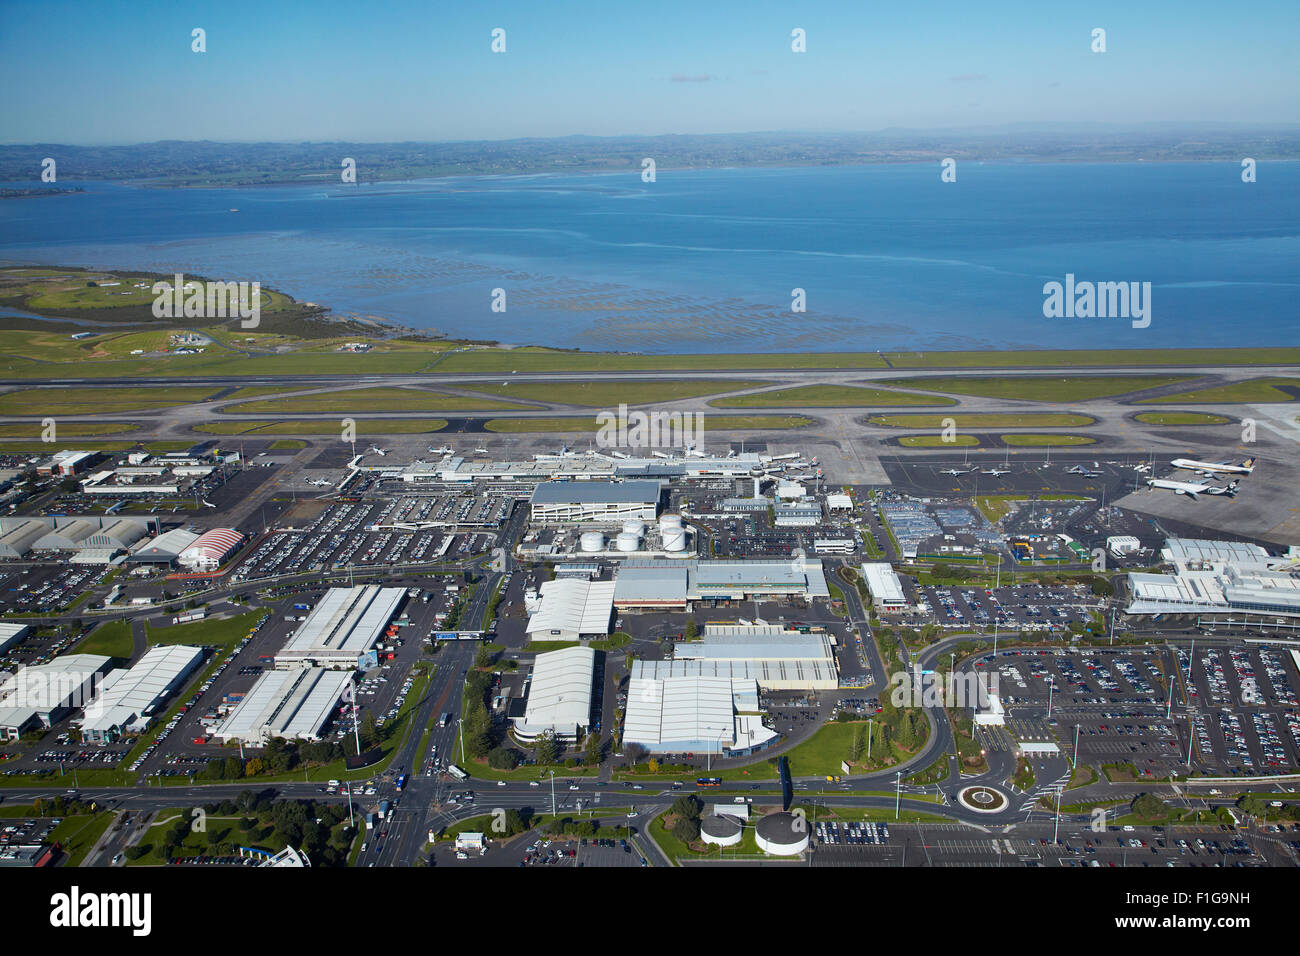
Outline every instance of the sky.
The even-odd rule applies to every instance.
[[[437,3],[432,0],[222,0],[0,1],[0,142],[86,145],[146,142],[163,139],[250,141],[435,141],[557,136],[976,127],[1020,123],[1100,123],[1118,126],[1162,122],[1293,124],[1300,121],[1300,8],[1294,0],[1261,0],[1242,7],[1211,0],[1068,3],[998,0],[969,4],[696,0],[646,2]],[[805,30],[806,53],[792,52],[791,31]],[[193,29],[206,32],[206,53],[191,51]],[[1092,52],[1094,28],[1105,29],[1106,53]],[[492,53],[492,30],[505,30],[505,53]]]

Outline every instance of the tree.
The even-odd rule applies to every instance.
[[[558,761],[560,754],[560,748],[553,734],[545,732],[537,736],[534,745],[536,759],[539,765],[549,765],[554,764]]]
[[[589,732],[586,738],[584,752],[586,762],[593,765],[599,765],[602,756],[601,735],[597,732]]]
[[[1152,793],[1143,793],[1133,800],[1131,808],[1134,813],[1143,819],[1153,819],[1161,817],[1167,812],[1167,805]]]
[[[485,670],[491,666],[494,656],[485,646],[481,646],[476,654],[474,664],[476,668]]]
[[[865,749],[865,745],[864,728],[860,727],[854,728],[849,750],[849,761],[856,764],[861,758]]]
[[[684,843],[690,843],[698,839],[699,835],[699,826],[698,821],[683,816],[678,818],[675,823],[672,830],[673,835],[679,840]]]
[[[381,741],[378,727],[373,712],[367,710],[360,728],[360,734],[362,745],[367,750],[378,747]]]
[[[693,617],[687,621],[684,633],[687,640],[693,640],[698,636],[699,632],[698,624]]]
[[[514,750],[507,747],[496,747],[489,752],[488,757],[489,766],[495,769],[508,771],[516,768],[519,763],[519,754]]]

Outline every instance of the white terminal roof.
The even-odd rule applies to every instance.
[[[532,672],[525,712],[522,720],[516,720],[516,728],[523,736],[531,738],[545,731],[551,731],[558,735],[573,736],[578,726],[589,726],[592,703],[592,686],[595,667],[595,649],[579,646],[537,655]]]
[[[562,631],[582,634],[609,633],[615,585],[614,581],[589,581],[577,578],[557,578],[542,585],[540,592],[541,606],[528,622],[527,630],[529,634],[545,634],[551,631]]]
[[[203,655],[202,648],[179,645],[154,647],[144,654],[136,664],[126,671],[114,671],[112,683],[105,688],[94,703],[87,708],[82,730],[106,729],[120,725],[133,716],[139,717],[148,716],[165,697],[176,689],[177,682],[201,662]]]
[[[905,595],[897,575],[890,564],[882,562],[862,564],[862,572],[873,599],[891,603],[900,603],[905,602]]]
[[[634,504],[658,501],[662,490],[659,481],[643,480],[633,480],[617,482],[584,480],[586,481],[553,481],[538,483],[531,498],[532,504]]]
[[[1172,538],[1167,540],[1162,555],[1175,566],[1174,574],[1129,573],[1128,582],[1131,599],[1127,612],[1131,614],[1243,612],[1300,616],[1300,576],[1288,569],[1290,558],[1273,558],[1260,546],[1236,542]]]
[[[261,740],[273,737],[308,739],[318,737],[352,677],[348,671],[309,667],[265,672],[257,681],[221,726],[218,735],[224,739]]]
[[[278,654],[276,660],[326,658],[334,660],[358,656],[368,650],[376,643],[385,627],[392,619],[406,592],[405,588],[386,588],[376,585],[365,585],[349,588],[330,588]]]

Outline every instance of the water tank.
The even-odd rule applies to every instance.
[[[617,550],[621,552],[635,552],[638,548],[640,544],[640,536],[629,532],[625,532],[618,535],[616,541]]]
[[[669,528],[663,529],[662,536],[664,550],[670,552],[680,552],[686,549],[687,540],[685,530],[680,527],[673,528]]]
[[[659,526],[661,530],[674,527],[680,528],[684,525],[680,514],[670,513],[666,513],[659,517]]]
[[[604,549],[605,541],[605,536],[600,532],[592,531],[583,533],[580,538],[580,550],[584,552],[599,552]]]
[[[622,526],[622,532],[628,534],[632,534],[639,537],[644,535],[645,531],[645,527],[642,522],[635,520],[628,520]]]

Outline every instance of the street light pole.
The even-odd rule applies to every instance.
[[[555,773],[553,769],[549,771],[550,776],[552,799],[552,816],[557,816],[556,802],[554,784]]]
[[[1076,732],[1075,737],[1073,761],[1077,769],[1078,741],[1079,741],[1080,725],[1076,722],[1075,728]]]
[[[1053,844],[1059,844],[1059,826],[1060,804],[1062,788],[1058,787],[1057,792],[1056,813],[1055,818]]]
[[[901,801],[901,770],[896,773],[896,822],[899,818]]]

